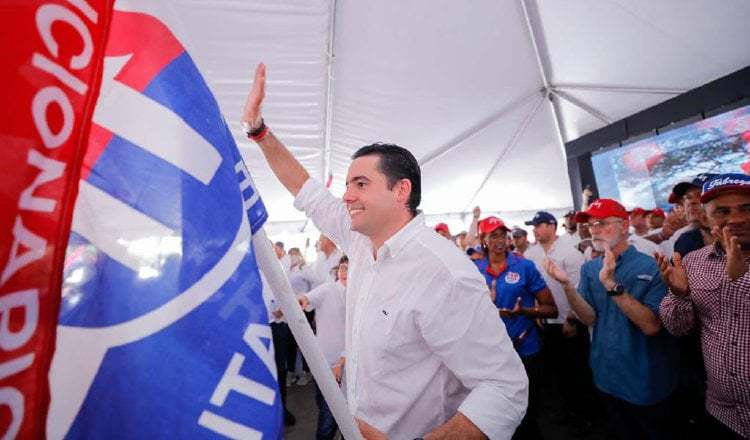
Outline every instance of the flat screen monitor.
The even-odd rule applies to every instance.
[[[654,207],[669,208],[668,197],[673,186],[678,182],[691,180],[698,173],[750,173],[750,104],[722,114],[619,147],[592,154],[592,164],[600,197],[616,199],[629,209],[637,206],[649,209]]]

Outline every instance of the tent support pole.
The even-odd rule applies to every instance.
[[[521,3],[527,28],[537,62],[546,96],[549,99],[556,126],[560,149],[563,157],[566,157],[565,147],[565,143],[568,139],[567,132],[560,110],[559,103],[556,96],[550,94],[551,88],[549,74],[551,69],[549,55],[545,39],[539,25],[539,20],[538,7],[535,0],[522,0]]]
[[[593,116],[602,122],[606,124],[610,124],[613,122],[610,118],[591,106],[568,94],[559,90],[551,90],[551,93],[577,107]]]
[[[631,93],[640,94],[663,95],[673,96],[685,93],[688,89],[670,88],[634,87],[630,86],[606,85],[580,84],[571,84],[555,84],[551,87],[556,90],[575,90],[601,92],[616,93],[623,93],[627,94]]]
[[[534,91],[509,104],[463,132],[446,144],[440,147],[426,156],[419,160],[420,166],[424,167],[429,164],[452,151],[487,128],[500,119],[518,109],[532,98],[539,95],[539,91]]]
[[[496,160],[483,179],[481,183],[468,202],[463,211],[468,211],[481,191],[485,186],[496,169],[504,158],[516,145],[538,112],[545,98],[546,97],[540,97],[537,102],[517,129],[506,146],[501,152]]]
[[[328,39],[327,58],[327,87],[324,140],[323,163],[321,180],[324,184],[332,172],[331,167],[331,157],[332,153],[331,140],[331,133],[333,117],[333,94],[334,84],[333,65],[335,56],[334,51],[335,26],[336,8],[336,0],[330,0],[330,23]]]

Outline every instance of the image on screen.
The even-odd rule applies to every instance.
[[[651,208],[656,207],[669,208],[668,197],[673,185],[681,181],[688,181],[700,173],[750,173],[750,105],[614,149],[592,155],[592,163],[600,197],[617,199],[629,209],[636,207]]]

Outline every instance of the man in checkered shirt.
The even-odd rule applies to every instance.
[[[750,438],[750,275],[747,270],[750,259],[750,176],[739,174],[723,174],[712,178],[703,185],[701,201],[705,206],[716,242],[688,254],[682,259],[678,253],[673,254],[673,266],[664,255],[656,255],[660,270],[669,287],[669,292],[660,305],[660,316],[666,328],[675,335],[684,335],[699,326],[707,376],[706,407],[709,414],[707,433],[712,438]]]

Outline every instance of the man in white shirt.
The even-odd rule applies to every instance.
[[[336,280],[331,270],[338,264],[343,253],[338,249],[335,243],[329,238],[321,233],[317,243],[317,248],[318,252],[316,261],[310,265],[311,275],[310,281],[313,288],[327,282],[331,282]]]
[[[575,218],[576,214],[576,210],[568,211],[563,218],[564,233],[558,237],[559,242],[558,246],[565,244],[565,246],[573,247],[577,247],[581,240],[581,238],[578,233],[578,226]]]
[[[580,278],[581,268],[584,262],[583,254],[574,247],[570,246],[556,235],[557,227],[557,220],[551,213],[540,211],[525,225],[532,226],[536,244],[528,249],[524,256],[533,262],[543,277],[552,294],[559,313],[557,317],[545,319],[543,335],[543,346],[546,367],[556,381],[564,401],[564,406],[559,408],[560,412],[568,412],[568,415],[587,418],[591,417],[589,406],[594,393],[590,370],[588,366],[589,336],[586,326],[579,321],[570,306],[562,285],[545,271],[546,260],[551,260],[555,265],[566,273],[573,285],[577,286]],[[583,427],[590,425],[590,421],[583,420],[577,424]]]
[[[412,154],[400,147],[380,144],[361,148],[355,155],[348,172],[343,200],[335,198],[322,184],[310,178],[307,172],[266,127],[260,115],[260,105],[264,96],[265,66],[259,65],[242,117],[248,135],[259,144],[271,168],[281,182],[295,197],[295,206],[305,211],[319,229],[340,246],[350,259],[347,299],[346,340],[346,373],[348,402],[364,436],[369,439],[458,438],[467,439],[510,438],[524,415],[528,392],[528,382],[523,367],[491,302],[482,276],[451,242],[434,233],[417,210],[421,195],[421,180],[419,166]]]

